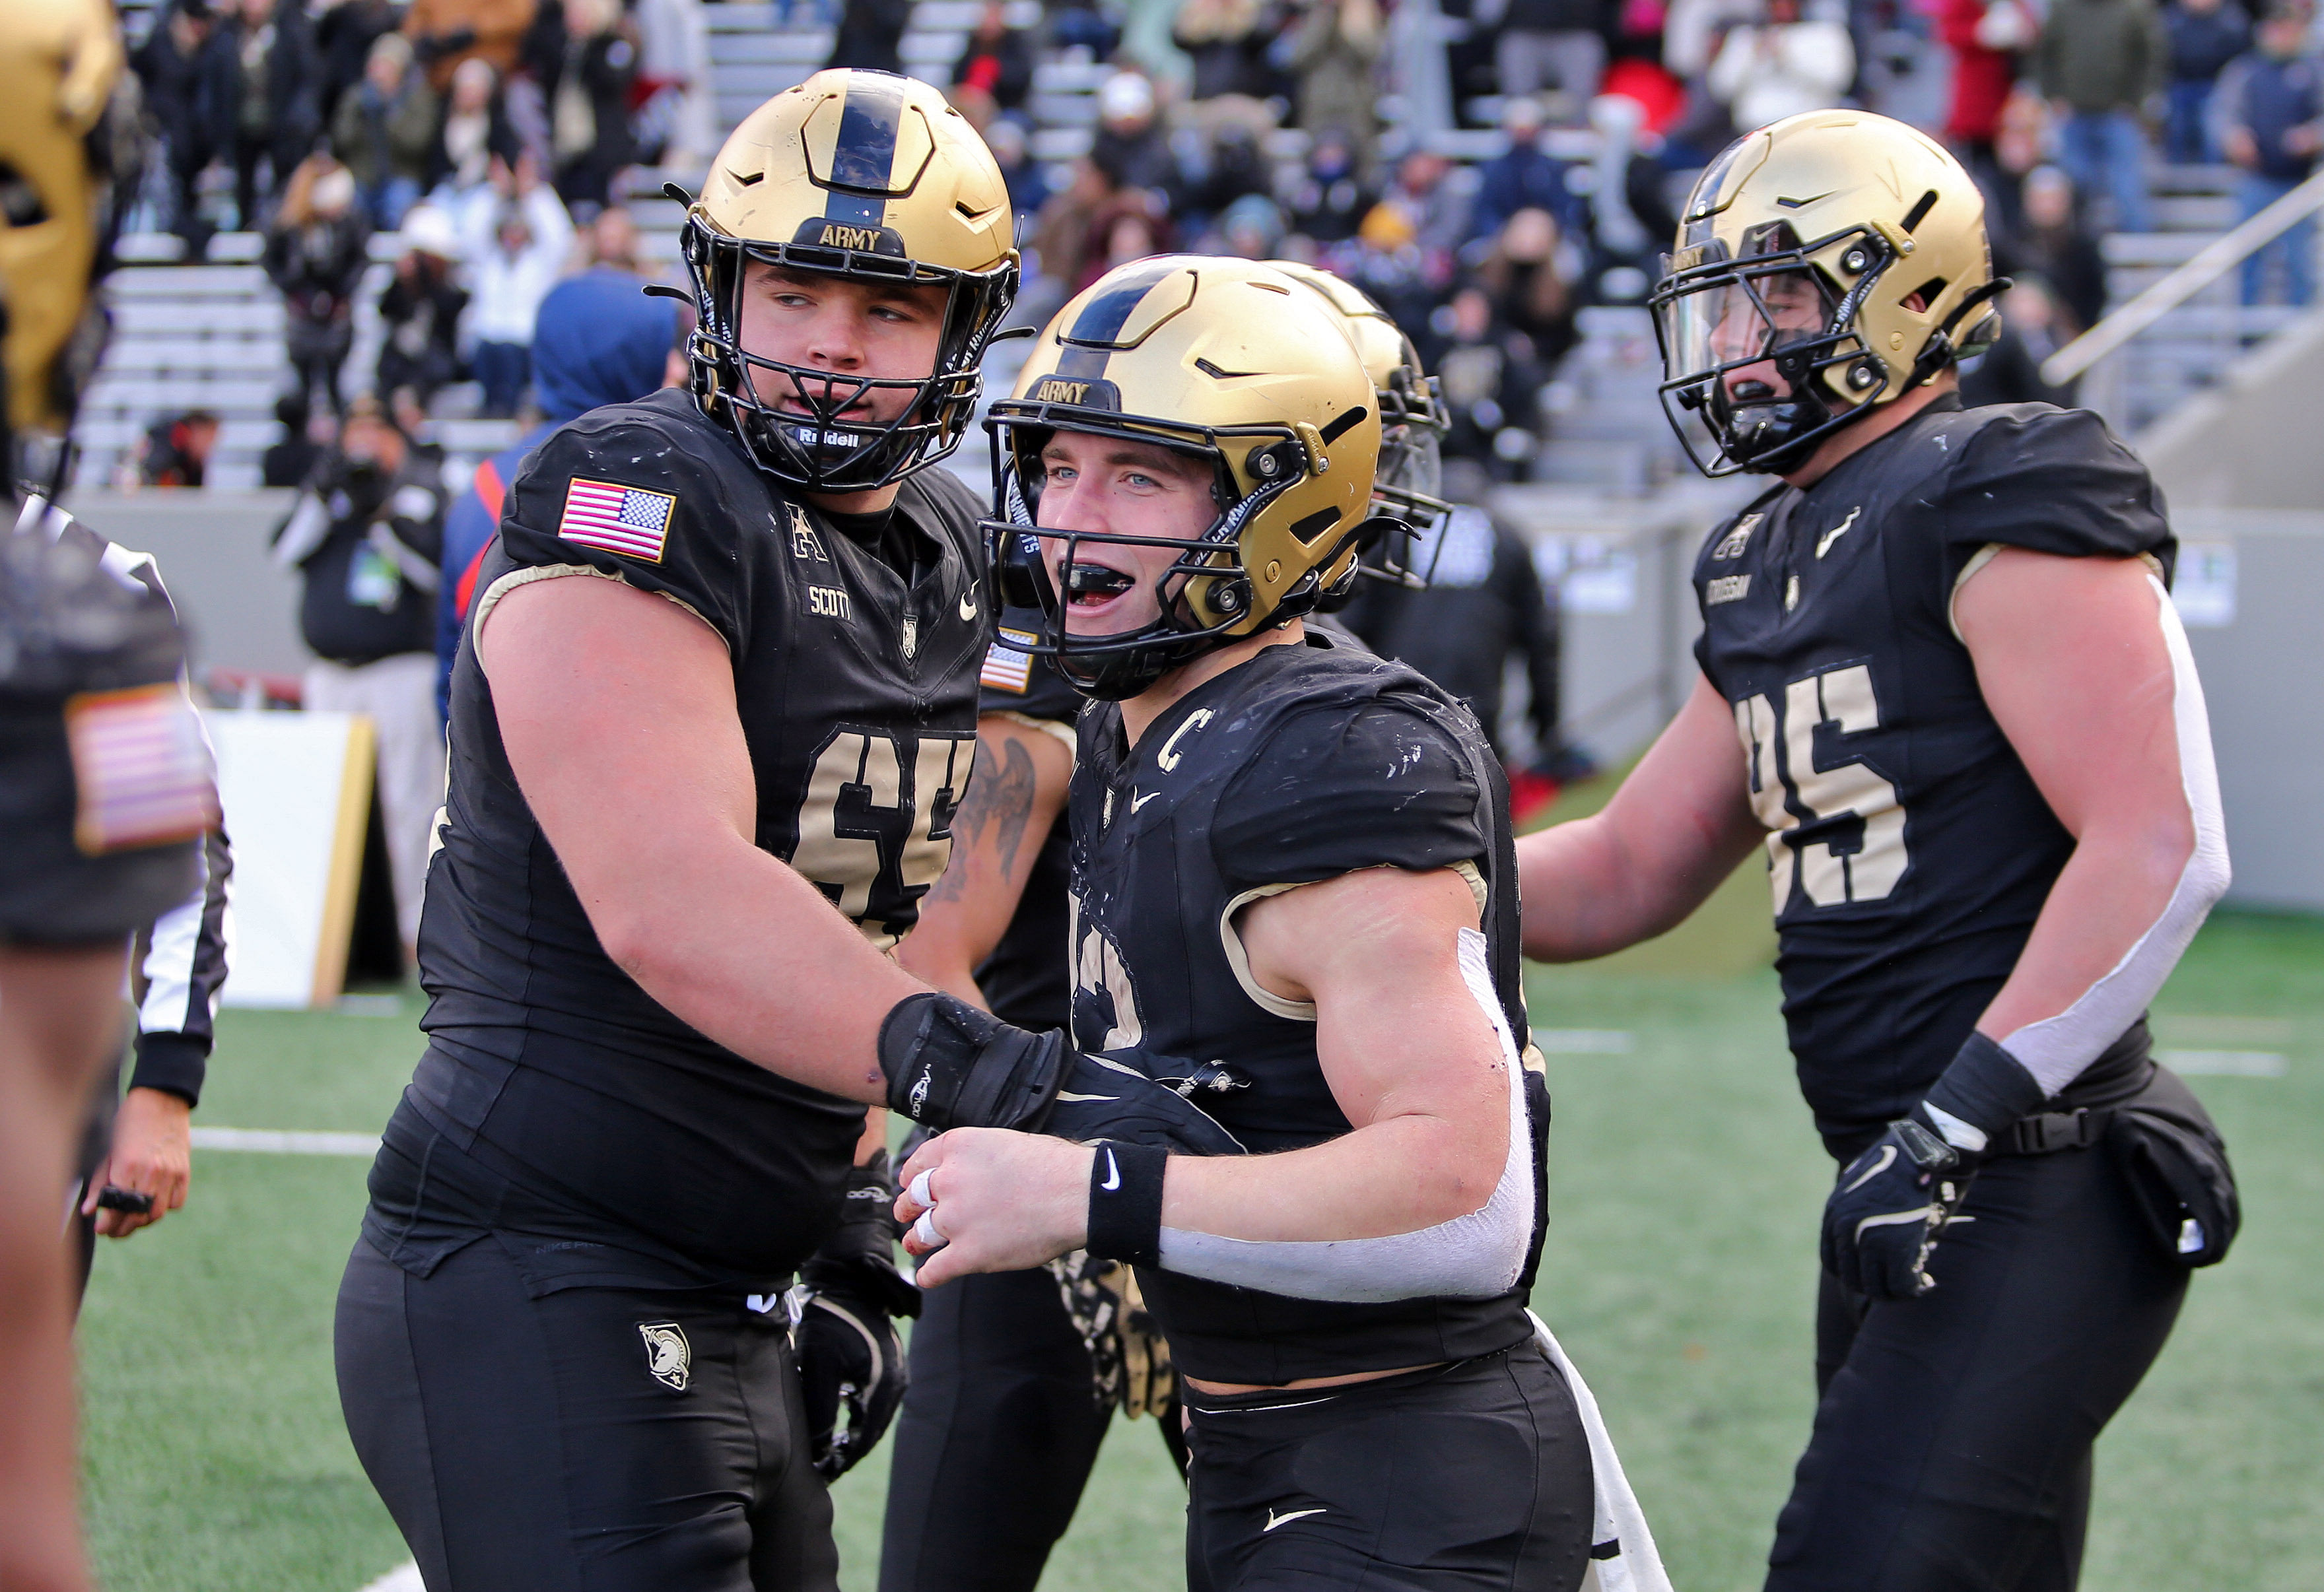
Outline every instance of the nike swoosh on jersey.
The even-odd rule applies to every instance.
[[[1815,556],[1819,560],[1822,558],[1838,538],[1850,529],[1861,512],[1861,504],[1852,509],[1844,520],[1822,535],[1816,547]]]
[[[1143,805],[1155,799],[1159,793],[1149,793],[1143,796],[1135,797],[1131,805],[1131,810],[1133,814],[1141,809]]]
[[[1291,1512],[1277,1516],[1270,1507],[1267,1523],[1262,1529],[1263,1534],[1290,1522],[1328,1512],[1323,1506]]]
[[[1881,1146],[1879,1159],[1861,1175],[1846,1186],[1842,1192],[1852,1192],[1886,1170],[1893,1164],[1896,1156],[1896,1146],[1893,1144]]]
[[[1120,1182],[1118,1163],[1111,1147],[1102,1150],[1106,1164],[1105,1176],[1100,1180],[1098,1187],[1103,1192],[1114,1192],[1120,1188]]]

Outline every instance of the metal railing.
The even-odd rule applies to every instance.
[[[2198,253],[2143,290],[2043,363],[2040,372],[2044,382],[2061,387],[2085,376],[2235,269],[2272,243],[2324,210],[2324,172],[2319,172],[2205,246]],[[2112,412],[2119,406],[2085,394],[2091,407]],[[2270,317],[2253,317],[2255,324]],[[2228,345],[2240,345],[2238,336]]]

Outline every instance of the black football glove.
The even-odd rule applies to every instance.
[[[1892,1122],[1881,1138],[1843,1169],[1824,1213],[1821,1255],[1824,1267],[1850,1290],[1881,1299],[1911,1300],[1935,1286],[1925,1267],[1941,1231],[1965,1198],[1974,1163],[1915,1117]]]
[[[885,1150],[851,1173],[840,1227],[800,1271],[805,1297],[796,1331],[797,1356],[814,1468],[827,1482],[836,1479],[874,1447],[890,1423],[907,1387],[908,1371],[893,1318],[919,1315],[920,1291],[899,1273],[892,1251],[899,1234],[892,1212],[896,1194]]]
[[[1924,1100],[1843,1170],[1825,1211],[1821,1246],[1822,1264],[1846,1286],[1876,1298],[1897,1300],[1917,1297],[1936,1285],[1926,1266],[1944,1226],[1960,1210],[1976,1171],[2015,1122],[2041,1109],[2046,1093],[2028,1071],[1995,1041],[1973,1032]]]
[[[908,998],[890,1011],[881,1030],[879,1047],[892,1109],[937,1132],[954,1127],[993,1127],[1040,1132],[1081,1142],[1108,1139],[1199,1155],[1241,1154],[1243,1146],[1190,1098],[1221,1093],[1243,1086],[1225,1066],[1128,1051],[1113,1056],[1079,1052],[1059,1030],[1038,1035],[1015,1027],[952,996],[930,993]]]

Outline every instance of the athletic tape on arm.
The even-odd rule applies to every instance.
[[[1494,1028],[1508,1087],[1508,1149],[1502,1173],[1488,1202],[1476,1211],[1418,1230],[1369,1238],[1309,1241],[1252,1241],[1164,1227],[1160,1239],[1161,1266],[1167,1270],[1291,1297],[1349,1302],[1374,1302],[1416,1297],[1494,1297],[1514,1287],[1524,1267],[1535,1206],[1532,1139],[1525,1109],[1519,1059],[1486,965],[1486,938],[1475,929],[1459,929],[1459,963],[1463,981]]]
[[[2206,706],[2183,628],[2162,582],[2149,575],[2174,676],[2173,708],[2181,783],[2194,830],[2194,844],[2163,911],[2109,971],[2083,992],[2063,1013],[2021,1027],[1999,1041],[2051,1095],[2066,1086],[2136,1021],[2170,974],[2212,906],[2227,888],[2230,872]]]

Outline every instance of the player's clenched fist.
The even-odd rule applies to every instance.
[[[903,1240],[907,1251],[921,1258],[917,1280],[930,1287],[969,1274],[1027,1269],[1086,1244],[1094,1162],[1116,1146],[1078,1145],[1046,1136],[998,1129],[958,1128],[931,1138],[905,1164],[895,1215],[910,1227]]]

